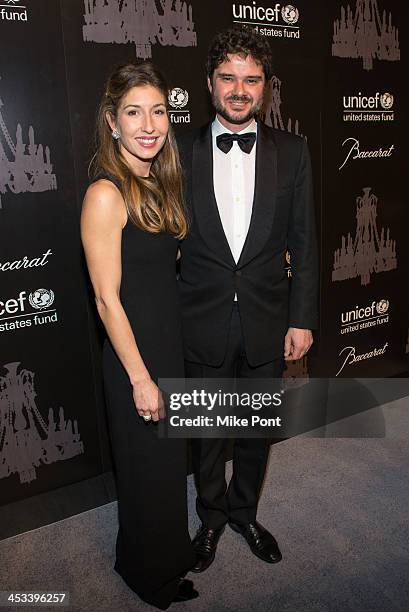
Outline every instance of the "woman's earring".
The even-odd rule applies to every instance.
[[[116,140],[118,140],[120,137],[120,133],[115,129],[113,130],[112,131],[112,137]]]

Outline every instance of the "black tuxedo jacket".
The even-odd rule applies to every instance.
[[[214,194],[211,123],[195,133],[185,134],[177,139],[185,181],[185,195],[190,221],[189,235],[181,244],[181,252],[179,285],[181,300],[185,356],[187,360],[214,366],[221,365],[225,355],[231,313],[235,292],[238,299],[247,359],[251,365],[255,366],[283,356],[285,335],[289,326],[310,329],[317,328],[318,270],[312,190],[312,177],[308,148],[303,138],[267,126],[259,121],[256,147],[256,168],[255,191],[249,231],[239,260],[236,264],[224,233]],[[285,256],[287,248],[291,257],[292,278],[290,282],[285,267]]]

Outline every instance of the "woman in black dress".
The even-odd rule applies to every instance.
[[[119,523],[115,569],[144,601],[165,610],[172,601],[183,601],[197,597],[192,582],[182,578],[195,562],[187,525],[186,476],[186,441],[158,437],[157,422],[163,415],[163,401],[157,385],[158,377],[176,378],[184,376],[180,320],[175,269],[178,241],[185,236],[187,229],[182,203],[181,176],[178,154],[166,110],[167,88],[162,77],[150,63],[137,65],[130,64],[120,67],[110,76],[99,110],[97,124],[97,149],[93,162],[94,181],[87,190],[82,210],[81,229],[83,243],[98,310],[108,336],[103,349],[103,370],[111,438],[116,471]]]

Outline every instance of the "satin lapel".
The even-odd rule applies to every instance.
[[[272,226],[276,201],[277,179],[277,153],[276,146],[273,135],[263,123],[259,122],[258,129],[256,157],[255,184],[254,196],[252,214],[249,229],[243,249],[237,266],[243,266],[261,251],[270,234]]]
[[[193,148],[192,173],[193,197],[195,215],[199,231],[205,241],[214,253],[230,266],[236,265],[225,235],[221,221],[214,193],[213,176],[213,159],[211,129],[211,124],[202,129],[199,135],[194,142]]]

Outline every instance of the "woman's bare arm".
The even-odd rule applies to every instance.
[[[121,248],[122,230],[127,221],[127,213],[123,199],[119,191],[110,181],[101,180],[92,184],[86,192],[81,217],[81,234],[89,272],[95,295],[97,309],[115,351],[129,377],[137,410],[141,416],[150,411],[154,420],[158,420],[158,411],[161,406],[159,390],[151,379],[137,346],[131,326],[120,300],[120,289],[122,269],[121,264]]]

